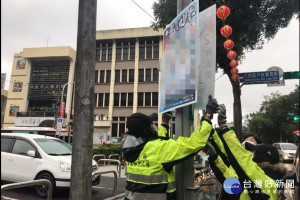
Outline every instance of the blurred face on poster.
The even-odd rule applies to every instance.
[[[22,88],[23,82],[14,82],[13,88],[13,92],[21,92],[22,90]]]
[[[16,69],[25,69],[25,60],[18,60],[17,63]]]
[[[19,108],[17,107],[10,107],[9,114],[9,116],[16,116],[16,112],[17,113]]]

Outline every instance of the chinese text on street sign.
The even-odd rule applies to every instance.
[[[238,73],[239,79],[241,83],[261,83],[272,82],[279,81],[279,72],[277,71],[263,71],[261,72],[256,72],[242,73]]]

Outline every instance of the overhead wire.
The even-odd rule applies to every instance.
[[[138,4],[133,0],[130,0],[134,3],[142,10],[149,16],[154,20],[156,19],[151,15]]]

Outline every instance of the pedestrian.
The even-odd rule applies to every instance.
[[[123,156],[127,164],[127,177],[125,199],[136,200],[146,199],[165,200],[176,200],[176,189],[174,169],[173,166],[176,164],[194,156],[200,149],[204,147],[211,131],[213,130],[211,122],[211,117],[213,113],[216,113],[219,106],[216,100],[210,96],[209,101],[206,107],[206,116],[196,130],[192,133],[190,137],[180,137],[176,140],[166,140],[160,139],[152,123],[153,119],[141,113],[135,113],[128,117],[126,125],[128,129],[127,135],[123,147]]]
[[[279,180],[283,180],[286,174],[286,170],[278,165],[279,161],[279,155],[277,150],[273,146],[266,144],[259,144],[255,145],[250,142],[245,142],[245,149],[238,140],[233,130],[229,130],[226,124],[226,110],[225,105],[220,105],[220,109],[218,119],[220,130],[212,139],[220,151],[226,155],[226,159],[223,159],[218,155],[213,146],[208,144],[204,149],[210,156],[209,160],[216,177],[224,182],[227,178],[232,177],[237,178],[241,185],[242,189],[240,194],[238,194],[240,200],[249,199],[268,199],[275,200],[283,198],[283,187],[276,187]],[[237,195],[230,197],[232,195],[223,195],[223,199],[233,199],[237,197]],[[230,165],[225,163],[227,158]],[[253,156],[250,152],[249,151],[253,152]]]

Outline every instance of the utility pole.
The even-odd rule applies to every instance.
[[[199,198],[199,187],[195,187],[194,180],[194,163],[193,158],[189,158],[189,159],[175,166],[176,189],[177,200],[195,200]],[[178,108],[176,110],[175,127],[176,137],[178,136],[189,137],[191,132],[192,122],[189,118],[189,105],[184,107]],[[177,14],[178,14],[193,1],[191,0],[177,0]]]
[[[75,84],[74,121],[74,132],[72,146],[71,184],[70,191],[70,200],[92,200],[92,164],[93,142],[92,144],[93,135],[94,95],[94,83],[95,63],[96,51],[95,53],[96,39],[96,24],[97,0],[79,0],[77,47],[75,70],[76,76]]]

